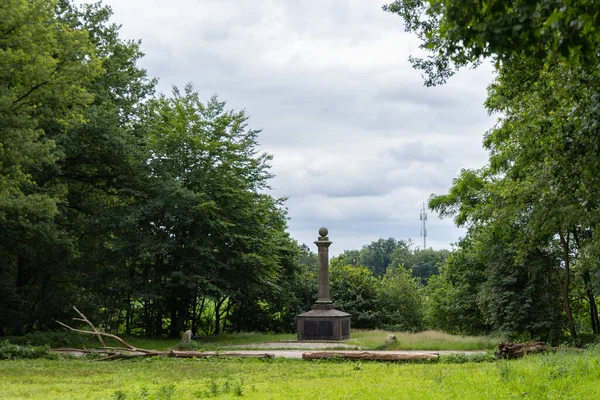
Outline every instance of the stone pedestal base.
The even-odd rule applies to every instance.
[[[350,338],[350,314],[331,308],[327,306],[323,307],[316,304],[312,310],[297,316],[297,339],[300,340],[336,341],[345,340]]]

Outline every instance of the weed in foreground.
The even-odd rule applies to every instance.
[[[466,354],[462,353],[444,354],[440,355],[440,357],[437,361],[438,363],[451,364],[476,363],[488,362],[492,362],[496,361],[495,355],[491,352],[487,352],[484,354]]]
[[[112,400],[171,400],[175,399],[176,388],[174,384],[170,384],[159,387],[153,394],[146,387],[142,387],[138,393],[129,394],[123,390],[119,390],[115,391]]]
[[[244,390],[244,382],[242,378],[231,381],[228,377],[220,384],[218,379],[212,378],[209,383],[208,387],[202,391],[199,390],[194,392],[194,396],[201,398],[212,397],[216,397],[222,394],[227,394],[231,393],[236,396],[240,397],[243,396]]]

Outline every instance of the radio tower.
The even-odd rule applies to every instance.
[[[421,235],[423,238],[423,250],[427,249],[426,248],[426,242],[427,232],[426,225],[427,217],[427,213],[423,200],[422,208],[420,213],[421,227]]]

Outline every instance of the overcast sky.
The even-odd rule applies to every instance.
[[[319,227],[326,226],[333,244],[330,250],[335,255],[346,249],[357,249],[379,238],[411,239],[421,248],[419,212],[423,200],[433,193],[444,194],[462,168],[480,168],[488,159],[481,145],[483,133],[493,126],[494,118],[488,116],[482,105],[492,76],[490,67],[462,71],[442,87],[425,88],[419,72],[411,68],[407,56],[418,54],[418,41],[412,34],[404,33],[401,18],[380,10],[385,1],[365,0],[170,0],[104,0],[114,11],[113,21],[122,25],[121,38],[141,40],[145,58],[140,62],[150,76],[159,78],[159,91],[169,93],[172,85],[182,86],[190,81],[205,100],[215,93],[232,108],[247,110],[250,128],[262,129],[260,140],[261,148],[274,156],[272,171],[276,174],[271,195],[288,197],[289,231],[293,238],[312,247]],[[441,220],[429,212],[427,247],[448,248],[464,233],[449,220]]]

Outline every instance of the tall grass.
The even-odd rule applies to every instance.
[[[438,331],[427,331],[415,333],[401,332],[391,332],[380,330],[352,330],[352,339],[346,342],[365,348],[370,349],[403,350],[488,350],[495,349],[499,343],[503,341],[503,337],[493,336],[464,336],[452,335]],[[388,334],[392,334],[396,336],[397,340],[396,344],[386,345],[385,340]]]

